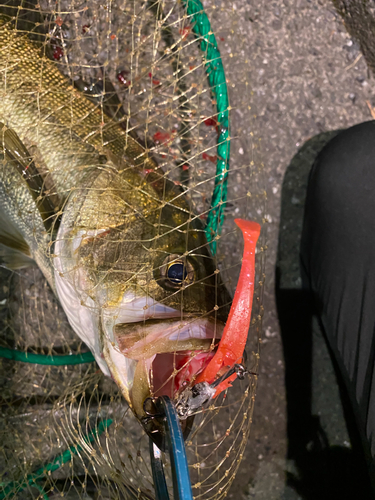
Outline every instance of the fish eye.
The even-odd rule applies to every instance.
[[[160,269],[160,276],[162,279],[160,284],[169,288],[173,288],[175,289],[180,288],[183,284],[187,284],[193,282],[195,273],[192,265],[187,258],[179,255],[169,255],[164,261]]]
[[[167,278],[173,283],[179,284],[185,280],[187,276],[187,272],[185,266],[183,262],[178,262],[170,264],[167,270]]]

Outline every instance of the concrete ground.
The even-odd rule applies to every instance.
[[[371,119],[370,107],[375,105],[374,79],[371,75],[355,41],[349,36],[340,18],[329,0],[277,0],[260,2],[249,0],[241,7],[248,19],[248,48],[252,63],[252,82],[258,117],[254,124],[258,135],[262,138],[262,158],[267,172],[268,208],[268,243],[267,282],[265,296],[264,337],[258,390],[251,436],[248,446],[252,448],[251,459],[242,465],[237,481],[244,499],[273,500],[370,498],[366,492],[361,459],[356,450],[356,437],[352,435],[351,425],[347,428],[335,373],[324,341],[317,325],[310,326],[299,309],[301,280],[298,263],[298,251],[307,176],[315,155],[337,130]],[[299,370],[307,344],[311,347],[308,355],[313,361],[312,373],[301,374]],[[288,385],[289,407],[289,451],[287,440],[287,399],[285,377]],[[276,294],[279,303],[282,332],[276,306]],[[310,395],[307,383],[311,376],[312,390]],[[251,482],[246,486],[245,476]]]

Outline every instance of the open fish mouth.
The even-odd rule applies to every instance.
[[[111,374],[135,412],[140,417],[144,416],[143,403],[149,397],[166,395],[172,398],[181,390],[194,380],[212,358],[215,346],[220,339],[224,328],[224,324],[209,317],[180,320],[175,318],[151,319],[134,323],[117,323],[112,326],[112,331],[108,332],[108,322],[102,321],[103,328],[100,336],[102,352]]]
[[[99,366],[104,374],[113,378],[126,400],[140,419],[144,416],[143,403],[149,397],[165,395],[173,398],[201,372],[212,357],[215,346],[222,336],[224,324],[208,314],[202,316],[202,312],[181,313],[177,308],[171,307],[148,296],[138,295],[128,289],[113,306],[108,299],[107,287],[95,290],[96,294],[88,294],[91,283],[88,272],[83,266],[77,265],[76,250],[82,240],[81,236],[71,235],[62,221],[55,247],[55,283],[57,294],[74,330],[92,351]]]

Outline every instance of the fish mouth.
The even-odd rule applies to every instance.
[[[150,319],[132,323],[117,323],[110,325],[103,323],[101,338],[103,356],[115,381],[138,417],[142,419],[145,415],[144,408],[144,402],[148,397],[167,396],[173,399],[181,390],[191,383],[204,368],[213,356],[213,351],[221,337],[225,325],[211,317],[178,319],[174,318]],[[108,326],[112,327],[109,333]]]

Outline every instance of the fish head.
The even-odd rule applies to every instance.
[[[148,398],[163,395],[173,398],[191,383],[213,356],[213,351],[221,336],[228,313],[231,299],[218,271],[216,259],[211,254],[202,222],[192,211],[183,192],[172,190],[162,197],[147,180],[132,170],[125,176],[114,169],[104,169],[85,185],[72,192],[66,205],[55,245],[55,278],[58,295],[74,329],[90,347],[103,371],[112,376],[138,418],[145,417],[144,403]],[[88,320],[77,319],[77,315],[90,316]],[[76,310],[71,304],[78,303]]]

